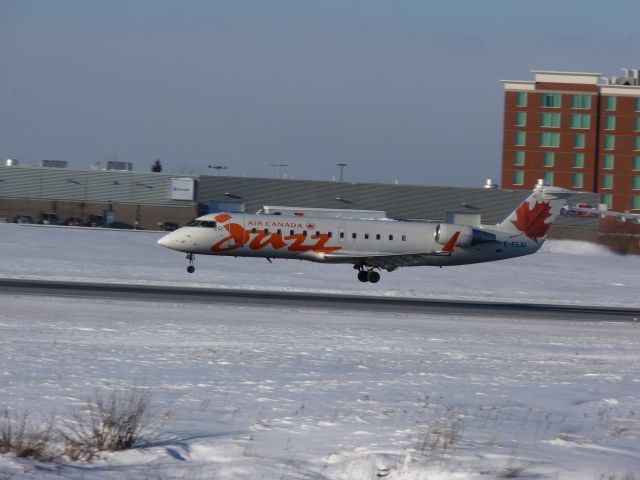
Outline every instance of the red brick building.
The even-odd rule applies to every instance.
[[[614,210],[640,212],[640,85],[638,69],[623,69],[623,77],[602,78],[600,73],[533,71],[534,81],[503,81],[505,93],[502,171],[502,187],[509,189],[530,189],[538,179],[543,179],[549,184],[579,191],[598,192],[601,202]]]

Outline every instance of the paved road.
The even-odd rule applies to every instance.
[[[240,304],[368,311],[381,311],[434,314],[514,317],[581,320],[588,321],[632,321],[640,315],[639,309],[615,307],[599,307],[519,303],[441,300],[389,297],[311,293],[182,287],[101,283],[89,283],[12,279],[0,279],[0,294],[102,298],[152,301]]]

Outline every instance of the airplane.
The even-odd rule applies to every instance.
[[[379,270],[393,271],[401,267],[418,266],[452,266],[501,260],[535,253],[543,245],[547,231],[573,191],[546,185],[541,181],[523,202],[501,222],[496,225],[468,225],[452,223],[378,219],[331,218],[280,214],[216,212],[201,216],[182,227],[160,238],[157,244],[186,254],[189,274],[195,272],[195,255],[216,255],[273,259],[295,259],[323,263],[352,264],[359,281],[377,283],[380,279]]]

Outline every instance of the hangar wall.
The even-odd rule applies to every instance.
[[[63,219],[67,217],[80,217],[84,222],[89,215],[100,215],[109,210],[113,211],[119,226],[156,230],[164,222],[183,224],[204,211],[211,200],[226,201],[233,200],[244,203],[246,210],[255,212],[265,205],[282,205],[302,207],[383,210],[393,218],[444,220],[445,211],[481,212],[483,223],[498,223],[527,195],[527,191],[493,189],[312,181],[308,180],[288,180],[219,176],[198,176],[120,171],[83,171],[57,168],[13,167],[0,167],[0,213],[12,218],[18,214],[29,214],[36,220],[41,212],[53,212]],[[596,219],[577,217],[560,217],[558,224],[565,227],[563,235],[576,235],[575,230],[584,234],[589,231],[595,232]],[[191,193],[175,195],[176,178],[192,179],[195,187]],[[596,194],[577,194],[571,202],[596,204]]]

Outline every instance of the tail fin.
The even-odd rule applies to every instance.
[[[541,185],[537,185],[534,189],[531,195],[520,204],[507,218],[497,225],[499,229],[510,234],[514,237],[524,235],[539,244],[543,242],[546,234],[553,221],[559,214],[562,207],[566,202],[566,199],[575,192],[557,187]]]

